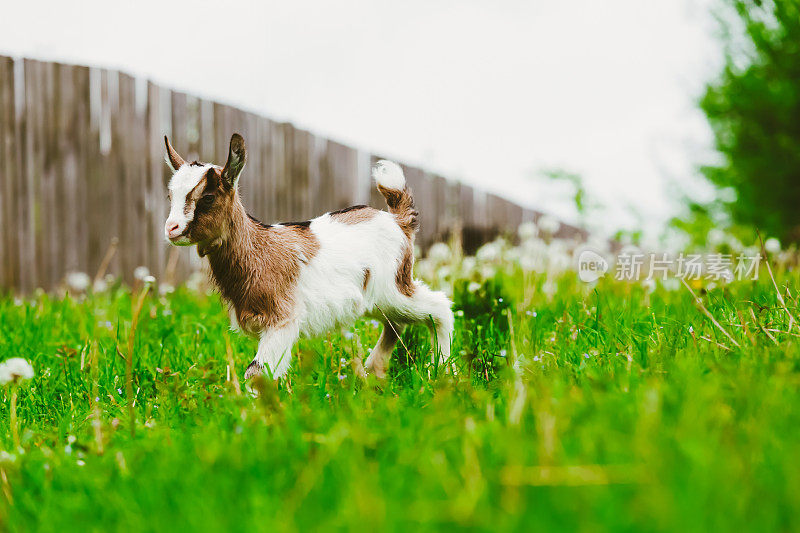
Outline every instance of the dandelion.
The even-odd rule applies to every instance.
[[[150,276],[150,272],[147,266],[139,266],[134,269],[134,278],[139,281],[143,281]]]
[[[343,357],[341,358],[340,359],[340,363],[341,365],[345,365],[347,362],[347,360]]]
[[[537,237],[538,233],[538,228],[534,222],[525,222],[518,227],[518,233],[519,237],[523,240],[528,240]]]
[[[773,237],[774,238],[769,238],[765,241],[764,246],[767,252],[774,254],[780,252],[781,248],[780,241]]]
[[[22,358],[12,358],[0,363],[0,385],[4,385],[11,383],[18,384],[25,380],[33,378],[34,372],[30,363],[26,360]]]
[[[156,278],[154,276],[150,275],[146,276],[142,279],[143,283],[150,285],[155,283],[156,282]]]
[[[654,291],[656,287],[656,282],[652,279],[646,279],[642,282],[643,288],[644,288],[646,293],[650,294]]]
[[[81,272],[69,272],[65,278],[66,286],[72,291],[81,293],[86,291],[91,284],[91,279],[88,274]]]
[[[93,292],[97,293],[101,293],[107,291],[108,287],[108,283],[103,279],[99,279],[93,283]]]
[[[668,291],[673,292],[679,289],[681,285],[679,279],[675,278],[666,278],[661,280],[661,284],[664,289]]]
[[[467,288],[470,293],[474,293],[478,291],[480,289],[481,285],[479,283],[472,281],[474,282],[469,283],[468,287]]]
[[[79,460],[76,461],[76,464],[79,466],[85,466],[85,461],[79,459]]]
[[[449,247],[446,243],[439,242],[432,245],[428,251],[428,258],[433,261],[439,263],[447,262],[451,257],[451,251]]]
[[[466,257],[462,260],[461,267],[463,272],[469,272],[473,270],[476,266],[476,262],[475,258],[470,256],[471,257]]]
[[[343,335],[347,340],[351,340],[354,338],[354,334],[350,331],[345,331]]]
[[[507,350],[504,349],[500,351],[499,356],[505,358],[507,355]]]
[[[725,238],[725,234],[721,229],[715,228],[709,231],[707,235],[707,241],[713,246],[717,246],[723,242]]]
[[[340,382],[345,380],[347,377],[347,375],[345,374],[340,374],[338,377],[338,379]]]
[[[491,262],[499,259],[501,252],[501,245],[497,241],[486,244],[479,248],[476,254],[476,260],[483,262]]]
[[[555,234],[560,229],[561,225],[559,221],[549,215],[545,215],[540,217],[538,221],[538,226],[542,231],[544,233],[551,236]]]
[[[176,288],[172,285],[167,283],[162,283],[159,287],[159,294],[163,296],[164,295],[170,294],[174,292]]]

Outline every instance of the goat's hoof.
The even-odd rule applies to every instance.
[[[244,379],[249,380],[255,376],[262,374],[264,369],[263,365],[258,362],[254,360],[248,366],[245,372]]]

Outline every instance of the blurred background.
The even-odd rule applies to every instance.
[[[165,208],[157,188],[166,171],[159,152],[160,135],[170,133],[179,152],[219,162],[232,129],[243,129],[251,146],[250,191],[257,216],[267,219],[306,217],[350,201],[369,201],[368,166],[378,154],[408,164],[423,213],[424,245],[465,228],[471,215],[487,233],[515,230],[519,223],[546,215],[564,223],[571,237],[596,236],[653,247],[702,246],[713,229],[751,242],[756,230],[789,244],[800,237],[797,209],[800,130],[796,120],[800,103],[800,18],[799,1],[683,0],[648,2],[634,0],[559,2],[529,1],[319,1],[78,3],[34,1],[6,5],[0,53],[8,57],[0,118],[4,123],[4,212],[8,220],[26,216],[30,223],[20,236],[6,239],[5,262],[17,264],[6,285],[52,284],[67,268],[95,271],[115,236],[121,248],[140,247],[138,255],[112,257],[110,268],[128,272],[141,262],[162,273],[170,264],[162,243],[131,245],[138,231],[124,219],[88,240],[85,253],[43,259],[19,246],[60,221],[47,218],[46,206],[64,201],[80,213],[73,224],[79,234],[104,225],[106,213],[92,216],[92,173],[109,188],[125,173],[122,198],[110,189],[94,200],[117,210],[136,194],[138,180],[149,188],[136,214],[148,220],[144,237],[157,241]],[[69,183],[72,175],[91,190],[60,196],[56,184],[48,194],[47,180]],[[12,204],[20,189],[40,190],[44,203]],[[49,281],[26,280],[26,260],[51,273]],[[69,72],[49,62],[93,67]],[[74,136],[86,123],[88,141]],[[276,165],[278,147],[287,160]],[[292,200],[299,186],[308,193]],[[63,242],[70,234],[48,237]]]

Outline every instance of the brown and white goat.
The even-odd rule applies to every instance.
[[[238,194],[238,181],[246,161],[245,140],[236,133],[232,136],[225,166],[184,161],[165,136],[168,162],[175,171],[169,183],[171,210],[165,225],[165,236],[170,243],[181,246],[197,245],[199,255],[208,257],[214,282],[229,307],[233,327],[259,338],[258,351],[245,372],[246,380],[267,368],[274,379],[287,375],[293,346],[300,335],[316,336],[338,325],[350,325],[363,314],[383,322],[383,333],[364,365],[378,376],[384,375],[388,360],[405,324],[424,323],[430,327],[443,363],[449,358],[453,323],[450,300],[442,293],[433,291],[412,276],[414,236],[418,229],[418,214],[400,166],[390,161],[379,161],[371,172],[389,208],[388,212],[361,205],[325,214],[310,221],[265,225],[247,214]]]

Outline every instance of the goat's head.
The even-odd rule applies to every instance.
[[[205,248],[224,237],[229,221],[235,199],[238,181],[246,160],[246,152],[243,138],[235,133],[231,138],[228,157],[224,167],[197,162],[187,163],[174,149],[165,135],[167,161],[175,171],[170,180],[168,187],[171,209],[165,224],[165,237],[172,244],[182,246],[198,244]]]

